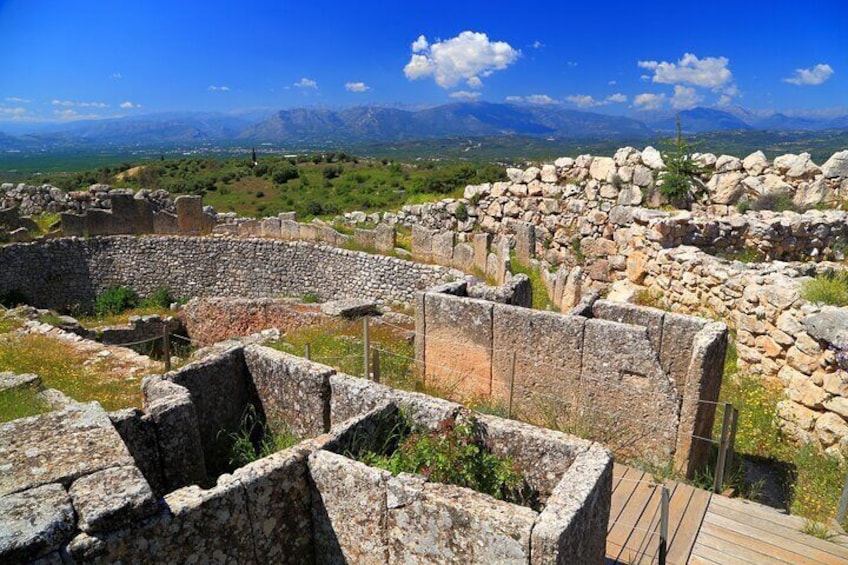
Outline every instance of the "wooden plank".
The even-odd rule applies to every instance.
[[[744,563],[751,563],[761,565],[795,565],[791,562],[788,562],[773,554],[768,554],[751,547],[738,545],[734,543],[727,541],[723,537],[715,535],[708,528],[702,530],[698,538],[697,546],[708,547],[719,554],[723,556],[726,562],[732,562],[732,560],[739,560]]]
[[[635,524],[625,546],[633,549],[639,557],[633,563],[638,565],[644,563],[649,564],[654,561],[654,557],[658,552],[659,537],[657,528],[651,528],[652,523],[659,521],[659,509],[661,497],[661,488],[655,487],[647,503],[644,511]]]
[[[764,530],[747,523],[739,522],[713,513],[707,512],[701,532],[707,532],[739,545],[753,549],[787,563],[792,563],[800,565],[812,565],[835,562],[835,556],[827,552],[808,546],[796,544],[786,539],[782,532]]]
[[[746,520],[754,518],[771,522],[780,526],[793,528],[800,530],[804,525],[804,519],[799,517],[786,514],[780,511],[755,502],[738,499],[733,499],[723,496],[716,496],[714,501],[717,508],[727,509],[727,511],[739,513],[744,516]]]
[[[645,513],[639,523],[637,523],[637,527],[651,532],[656,532],[654,536],[647,533],[643,533],[642,541],[638,547],[639,551],[645,556],[639,563],[653,563],[659,551],[660,538],[659,534],[661,518],[661,508],[662,488],[656,487],[654,499],[650,503],[653,509]],[[669,502],[669,534],[667,550],[671,542],[671,533],[682,515],[671,515],[671,505]],[[669,481],[665,483],[671,499],[678,488],[682,488],[681,484],[673,481]],[[632,539],[628,542],[628,546],[633,547],[634,543]]]
[[[756,533],[751,535],[759,535],[763,532],[778,534],[782,540],[782,546],[796,545],[832,555],[842,560],[848,560],[848,549],[840,545],[805,534],[795,528],[799,518],[770,512],[768,509],[758,508],[759,504],[747,503],[729,504],[727,500],[723,497],[715,496],[710,506],[708,514],[713,514],[733,521],[750,529],[755,527]],[[783,522],[783,518],[794,518]],[[800,518],[802,527],[804,520]]]
[[[625,506],[614,521],[611,518],[611,526],[608,532],[607,539],[616,545],[628,549],[635,549],[627,546],[627,542],[633,532],[633,528],[645,511],[647,505],[656,489],[651,485],[641,482],[635,482],[635,488]],[[609,553],[615,560],[623,555],[619,552],[618,554]],[[625,479],[630,480],[631,475],[629,472]],[[645,477],[644,473],[639,472],[638,476]],[[633,473],[634,480],[637,473]],[[637,480],[644,481],[644,477]]]
[[[690,565],[724,565],[720,562],[711,560],[699,555],[692,555],[691,559],[687,563]]]
[[[723,565],[750,565],[754,563],[758,565],[769,565],[775,563],[762,555],[756,554],[754,556],[748,555],[743,555],[741,548],[731,547],[722,547],[720,540],[717,541],[709,536],[698,536],[698,541],[692,551],[692,555],[705,558]]]
[[[628,503],[639,483],[635,481],[640,479],[645,474],[633,468],[622,465],[623,470],[612,493],[609,524],[608,532],[617,520],[619,515]],[[614,477],[616,468],[614,465]]]
[[[679,525],[676,530],[670,546],[667,561],[674,564],[682,564],[687,563],[697,540],[697,536],[711,500],[711,493],[701,489],[697,489],[683,485],[683,489],[691,488],[691,493],[687,504],[679,519]]]

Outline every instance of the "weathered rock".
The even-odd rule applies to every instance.
[[[642,152],[642,161],[644,165],[653,170],[657,170],[665,168],[665,164],[659,151],[651,146],[647,146]]]
[[[825,306],[821,312],[805,318],[802,323],[808,334],[814,338],[832,344],[844,347],[848,347],[848,309]]]
[[[722,155],[715,161],[715,168],[717,173],[724,173],[734,171],[740,171],[743,167],[743,163],[736,157],[728,155]]]
[[[47,554],[56,549],[70,539],[74,531],[74,511],[67,493],[60,484],[48,484],[17,493],[0,496],[0,560],[4,563],[27,563]]]
[[[834,154],[824,163],[821,169],[825,179],[833,178],[848,177],[848,149]]]
[[[110,467],[133,465],[133,460],[117,432],[112,425],[106,412],[96,402],[85,404],[76,404],[61,410],[8,422],[0,426],[0,468],[0,495],[21,491],[45,484],[57,482],[68,484],[79,477]]]
[[[320,308],[323,313],[330,316],[335,316],[347,318],[357,318],[363,316],[370,316],[379,314],[377,302],[360,299],[343,299],[329,301],[322,303]]]
[[[747,172],[751,175],[758,176],[767,168],[769,164],[764,153],[759,150],[749,155],[742,161],[742,165],[746,172]]]
[[[132,466],[111,468],[77,479],[72,485],[69,492],[78,517],[79,529],[85,532],[106,531],[117,529],[155,513],[157,509],[156,499],[149,485],[137,467]]]
[[[734,204],[744,192],[744,188],[741,182],[744,177],[744,174],[735,170],[730,170],[733,172],[725,172],[716,174],[712,176],[707,184],[707,188],[710,193],[710,197],[713,202],[717,204]]]

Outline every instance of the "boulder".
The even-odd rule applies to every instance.
[[[745,175],[737,170],[714,174],[706,185],[713,203],[718,204],[734,204],[744,194],[745,190],[742,181]]]
[[[556,183],[558,180],[558,178],[555,165],[547,164],[542,167],[540,176],[542,182],[547,183]]]
[[[653,170],[657,170],[665,168],[665,164],[659,151],[651,146],[647,146],[642,152],[642,160],[643,164]]]
[[[522,182],[526,184],[538,179],[540,175],[541,171],[538,167],[530,167],[523,172],[521,183]]]
[[[782,155],[774,159],[774,167],[777,172],[791,178],[811,178],[822,171],[813,163],[809,153],[803,153],[799,155],[789,154]]]
[[[752,175],[758,176],[770,165],[763,152],[759,150],[749,155],[742,161],[742,165],[745,171]]]
[[[362,316],[378,314],[378,310],[377,303],[369,300],[355,299],[344,299],[342,300],[329,301],[321,304],[321,310],[324,314],[332,316],[338,316],[346,318],[354,318]]]
[[[825,178],[833,178],[848,177],[848,149],[834,154],[824,163],[824,165],[820,168]]]
[[[524,176],[524,171],[520,169],[516,168],[506,168],[506,174],[510,181],[515,182],[522,182],[523,174]]]
[[[848,347],[848,309],[826,306],[818,313],[804,319],[802,323],[807,333],[814,338],[835,345],[843,345]]]
[[[734,171],[740,171],[743,167],[742,162],[736,157],[728,155],[722,155],[715,161],[715,168],[718,173]]]
[[[616,165],[614,159],[607,157],[595,157],[592,162],[589,171],[591,177],[596,180],[601,181],[610,181],[616,170]]]

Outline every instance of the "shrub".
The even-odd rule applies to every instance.
[[[800,211],[793,202],[792,195],[786,192],[776,192],[759,195],[749,206],[750,210],[761,211],[766,210],[779,212],[788,211]]]
[[[261,419],[253,405],[248,405],[242,415],[238,430],[226,435],[232,442],[229,462],[233,469],[238,468],[257,460],[297,444],[301,440],[285,426],[275,432]]]
[[[844,271],[837,272],[829,270],[802,284],[802,297],[810,302],[819,303],[836,306],[848,306],[848,272]]]
[[[168,309],[172,303],[177,301],[173,296],[167,287],[158,287],[142,302],[142,306],[156,308]]]
[[[467,221],[469,217],[468,211],[466,205],[461,201],[457,206],[454,214],[457,220],[461,222]]]
[[[463,421],[453,418],[449,418],[440,422],[435,431],[405,433],[409,426],[400,426],[396,428],[398,447],[390,454],[367,452],[361,455],[360,459],[367,464],[388,470],[396,475],[403,472],[420,474],[432,481],[469,488],[499,499],[529,505],[532,497],[522,475],[510,459],[498,457],[489,450],[480,434],[474,417]]]
[[[99,316],[103,316],[113,314],[119,314],[127,310],[137,307],[139,303],[138,295],[132,289],[125,287],[111,287],[106,290],[97,297],[94,305],[95,313]]]
[[[319,296],[314,292],[307,292],[302,295],[301,300],[304,303],[316,303],[320,302]]]

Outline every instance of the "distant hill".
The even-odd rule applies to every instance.
[[[35,123],[26,134],[17,123],[12,135],[0,133],[0,152],[30,151],[45,154],[57,151],[71,152],[98,149],[127,151],[142,148],[191,150],[203,147],[251,146],[267,143],[296,151],[445,139],[515,137],[556,143],[583,144],[651,143],[674,132],[676,118],[680,119],[683,131],[689,135],[716,132],[768,131],[770,136],[789,131],[817,132],[848,129],[848,115],[828,118],[801,117],[775,113],[755,112],[739,107],[715,108],[695,108],[678,112],[642,112],[633,117],[617,116],[564,108],[559,105],[522,105],[499,103],[456,103],[416,110],[368,106],[343,109],[301,108],[273,112],[251,111],[236,115],[205,113],[169,113],[48,125]]]
[[[358,107],[339,111],[308,109],[284,110],[253,126],[246,128],[238,137],[243,140],[282,143],[328,141],[362,141],[381,142],[461,136],[523,135],[575,139],[594,139],[616,137],[650,138],[655,133],[644,124],[631,118],[571,110],[553,106],[537,107],[478,102],[453,104],[415,111],[373,107]]]

